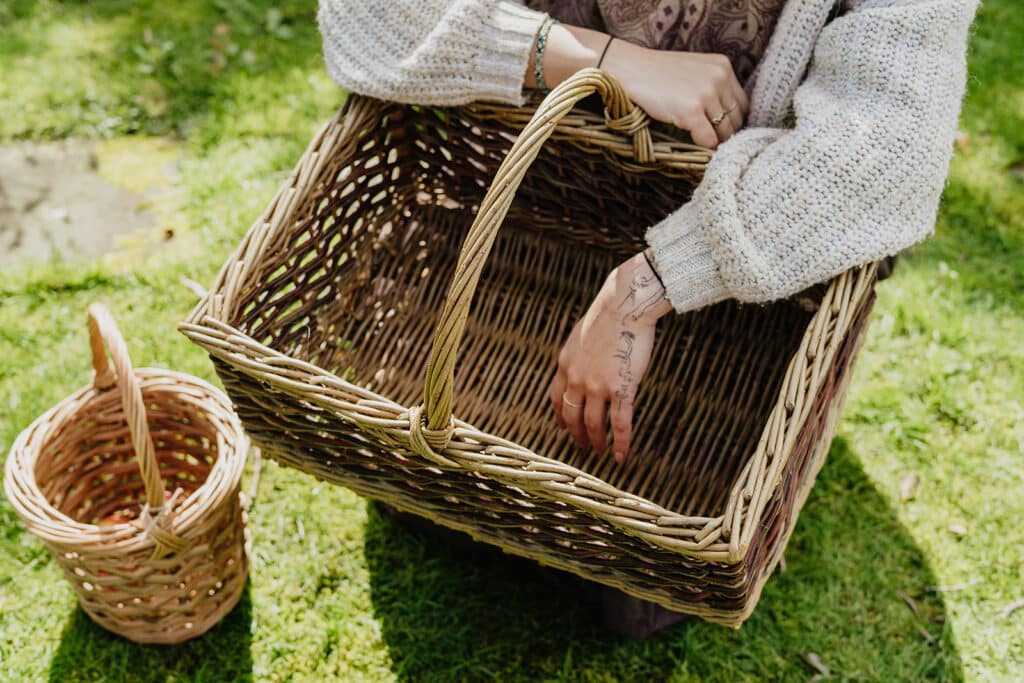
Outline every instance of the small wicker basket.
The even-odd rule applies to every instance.
[[[6,464],[5,493],[29,530],[43,540],[76,590],[82,608],[95,622],[115,633],[140,643],[177,643],[203,634],[239,601],[247,576],[251,541],[246,525],[248,499],[239,487],[249,443],[226,397],[214,387],[189,375],[164,370],[131,368],[125,343],[106,307],[94,303],[88,310],[94,381],[39,417],[17,437]],[[108,366],[104,342],[114,362]]]
[[[638,393],[632,454],[620,465],[609,454],[576,448],[570,435],[557,427],[546,394],[560,348],[614,266],[644,248],[643,229],[680,207],[699,181],[710,154],[649,120],[609,74],[587,68],[558,86],[534,109],[480,103],[454,108],[418,107],[351,95],[340,114],[316,136],[286,184],[221,271],[217,281],[180,329],[209,352],[248,433],[269,457],[522,555],[711,621],[737,626],[748,617],[779,558],[832,438],[852,366],[871,309],[876,266],[857,267],[791,301],[751,307],[729,302],[661,320],[652,361]]]

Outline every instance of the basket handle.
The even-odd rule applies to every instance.
[[[606,125],[617,132],[633,136],[634,158],[640,163],[649,163],[655,160],[647,113],[630,101],[617,78],[598,68],[587,68],[577,72],[552,90],[538,107],[534,115],[518,136],[510,151],[498,169],[461,249],[455,271],[435,333],[426,372],[423,409],[426,413],[427,425],[419,424],[421,409],[410,411],[410,424],[414,442],[424,441],[435,448],[445,445],[452,431],[454,369],[470,306],[481,274],[497,234],[525,175],[546,141],[555,131],[557,122],[570,112],[576,103],[595,92],[604,100]]]
[[[143,510],[141,520],[144,531],[153,537],[157,546],[155,555],[160,556],[183,548],[184,541],[169,531],[170,519],[169,512],[179,492],[169,501],[165,500],[165,490],[147,421],[145,405],[140,385],[132,367],[125,342],[108,308],[101,303],[92,303],[88,309],[88,324],[94,374],[93,384],[96,389],[105,390],[116,384],[119,391],[122,405],[129,427],[132,443],[140,469],[146,495],[146,506]],[[107,350],[113,362],[113,369],[108,362]]]

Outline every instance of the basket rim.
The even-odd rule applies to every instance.
[[[810,406],[852,321],[869,298],[877,265],[871,262],[837,275],[829,284],[822,303],[806,325],[799,350],[790,360],[784,381],[755,450],[731,489],[725,511],[716,517],[684,516],[613,486],[596,477],[457,420],[451,442],[463,448],[446,447],[438,454],[449,461],[463,460],[458,465],[584,509],[631,534],[660,547],[703,560],[736,563],[744,557],[760,523],[765,508],[791,456],[793,441],[808,419]],[[348,422],[362,423],[373,434],[409,448],[410,408],[346,381],[320,367],[283,354],[255,340],[228,323],[242,307],[239,297],[253,269],[271,249],[283,246],[299,205],[305,204],[338,147],[348,144],[346,132],[392,103],[352,94],[337,114],[319,129],[287,180],[223,266],[213,285],[178,329],[214,357],[282,391],[314,403]],[[465,467],[466,453],[485,441],[496,455],[478,456],[474,467]],[[581,485],[588,494],[605,496],[606,502],[575,495]],[[521,458],[519,469],[506,469],[502,460]],[[353,403],[340,394],[362,397]]]
[[[356,149],[357,142],[349,142],[346,133],[364,121],[379,121],[383,112],[395,108],[420,108],[443,112],[457,111],[477,120],[501,120],[519,128],[530,119],[530,107],[537,107],[543,99],[538,95],[531,96],[526,107],[517,107],[501,103],[478,101],[459,106],[419,105],[383,100],[356,93],[349,93],[338,111],[318,128],[295,166],[263,212],[253,223],[232,255],[222,266],[210,287],[186,319],[190,323],[198,322],[203,314],[209,313],[222,320],[229,320],[234,310],[233,306],[243,284],[263,255],[282,245],[278,240],[283,226],[287,225],[308,194],[310,188],[329,164],[334,150],[346,143]],[[676,139],[656,128],[651,129],[652,162],[647,164],[631,163],[635,151],[633,135],[608,128],[605,119],[578,106],[568,114],[555,122],[550,140],[569,144],[587,153],[601,154],[624,169],[635,172],[677,172],[686,177],[705,167],[711,158],[713,151]]]
[[[109,554],[112,544],[118,544],[118,550],[128,553],[151,550],[157,543],[147,532],[132,522],[122,522],[104,526],[79,521],[58,510],[42,492],[35,475],[35,470],[42,448],[51,435],[70,419],[78,417],[75,413],[61,414],[73,408],[85,406],[115,388],[100,389],[89,383],[68,395],[39,416],[16,437],[5,464],[4,492],[26,527],[45,542],[83,554],[94,552]],[[211,419],[219,440],[216,458],[204,482],[176,504],[170,528],[175,534],[185,537],[209,511],[218,508],[233,491],[241,492],[241,479],[249,447],[249,440],[227,396],[209,382],[188,374],[160,368],[140,367],[133,370],[147,399],[153,398],[153,393],[178,395],[195,404],[201,399],[180,391],[183,385],[200,390],[203,399],[214,401],[221,410],[222,425]],[[25,502],[33,503],[42,514],[36,514]]]
[[[635,161],[636,148],[633,138],[624,132],[609,127],[607,113],[604,117],[578,106],[568,114],[556,121],[550,139],[570,144],[587,153],[600,153],[617,165],[634,173],[657,172],[669,176],[687,176],[695,172],[702,172],[712,157],[713,151],[679,138],[689,134],[674,126],[651,119],[647,122],[651,140],[652,162],[642,164]],[[522,108],[499,102],[476,101],[457,107],[430,107],[435,110],[446,111],[457,110],[468,118],[479,120],[495,120],[520,129],[528,124],[536,108],[541,104],[544,98],[535,92]]]

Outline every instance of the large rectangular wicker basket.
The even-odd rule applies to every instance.
[[[353,95],[313,141],[289,180],[222,270],[213,288],[180,329],[209,352],[252,441],[276,460],[525,556],[711,621],[737,626],[749,616],[791,533],[800,508],[827,452],[873,300],[875,265],[854,269],[800,297],[766,306],[724,304],[662,320],[652,361],[637,398],[634,445],[625,463],[579,448],[555,423],[546,394],[559,348],[613,266],[643,248],[643,229],[679,207],[699,178],[709,155],[649,122],[604,72],[587,69],[554,90],[536,110],[480,104],[448,109],[400,105]]]

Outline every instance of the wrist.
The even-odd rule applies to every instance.
[[[609,313],[621,317],[623,322],[653,325],[661,317],[674,310],[656,273],[643,252],[639,252],[613,270],[607,279],[602,299]]]
[[[547,43],[543,56],[543,68],[546,82],[549,88],[559,84],[573,74],[582,69],[595,66],[608,39],[608,34],[595,30],[560,23],[552,26],[547,34]],[[616,49],[613,44],[611,50]]]
[[[616,78],[621,82],[626,83],[631,77],[630,70],[635,65],[643,63],[642,53],[647,49],[644,47],[620,38],[615,38],[608,47],[603,58],[601,68]]]
[[[660,275],[654,267],[653,260],[649,253],[649,249],[645,249],[630,259],[635,262],[641,278],[652,278],[658,291],[657,299],[652,304],[645,313],[645,318],[651,322],[655,321],[668,313],[673,312],[674,308],[667,296],[667,291]]]

